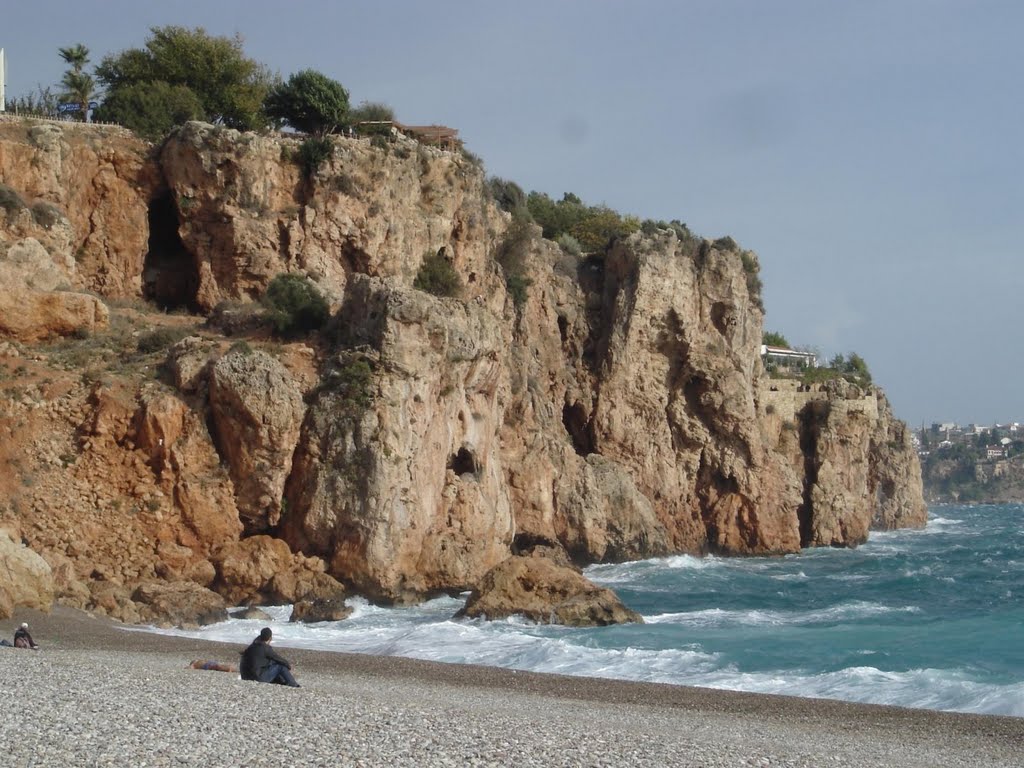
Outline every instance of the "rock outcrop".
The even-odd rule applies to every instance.
[[[54,599],[54,586],[51,569],[44,559],[15,539],[9,530],[0,528],[0,570],[5,576],[0,582],[0,618],[7,618],[11,616],[15,607],[24,607],[46,611],[50,610]]]
[[[19,340],[0,346],[0,374],[18,383],[0,396],[0,499],[0,514],[49,565],[57,599],[130,621],[199,621],[212,593],[227,604],[299,603],[325,617],[343,615],[345,589],[390,603],[490,585],[505,590],[501,611],[556,616],[567,623],[608,621],[617,611],[569,567],[511,554],[542,545],[580,565],[677,553],[788,554],[806,546],[856,546],[872,529],[922,525],[926,516],[916,455],[880,389],[837,382],[807,386],[766,376],[759,358],[762,324],[757,258],[731,241],[681,241],[673,230],[649,228],[579,260],[494,206],[481,169],[466,157],[401,138],[391,142],[337,136],[326,162],[307,173],[293,160],[302,139],[189,123],[156,149],[120,130],[0,119],[0,333]],[[270,341],[264,315],[253,305],[281,272],[305,276],[328,298],[333,314],[328,328],[302,341]],[[459,296],[439,299],[413,287],[426,255],[440,255],[462,280]],[[187,314],[164,314],[137,303],[141,298]],[[518,273],[496,256],[515,246]],[[525,584],[550,592],[538,608]],[[175,614],[174,595],[197,608]],[[59,346],[40,343],[54,334],[70,337]]]
[[[472,618],[501,619],[518,614],[538,623],[574,626],[599,626],[644,621],[639,614],[626,608],[611,590],[598,587],[569,565],[542,554],[510,557],[488,572],[472,592],[459,616]]]

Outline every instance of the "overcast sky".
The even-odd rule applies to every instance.
[[[488,172],[559,198],[565,191],[643,218],[680,219],[704,237],[731,236],[761,257],[767,329],[782,332],[793,345],[812,345],[826,355],[856,351],[864,357],[900,416],[915,426],[931,421],[991,422],[1024,421],[1024,358],[1020,343],[1024,289],[1024,119],[1024,2],[873,0],[540,1],[374,2],[226,0],[170,3],[37,0],[7,5],[0,13],[0,46],[7,50],[9,99],[58,82],[64,67],[56,48],[83,42],[96,64],[105,54],[141,45],[154,25],[204,26],[211,34],[244,36],[246,53],[284,76],[303,68],[315,68],[345,84],[353,101],[384,101],[407,123],[444,123],[459,129],[469,149],[483,158]]]

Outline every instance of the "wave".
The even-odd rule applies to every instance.
[[[725,610],[716,608],[687,612],[675,612],[644,616],[645,622],[655,624],[666,623],[705,627],[737,625],[746,626],[798,626],[845,622],[891,613],[919,613],[921,609],[916,606],[893,607],[864,601],[858,601],[810,611]]]
[[[579,633],[564,628],[540,627],[513,622],[453,621],[386,623],[395,609],[381,609],[363,604],[363,620],[314,625],[286,624],[289,606],[269,609],[279,646],[399,656],[452,663],[469,663],[557,674],[700,686],[712,688],[967,712],[1024,716],[1024,683],[997,684],[978,681],[964,670],[926,669],[887,671],[869,665],[818,673],[810,669],[742,671],[719,655],[696,646],[669,649],[605,648],[588,645]],[[148,631],[242,644],[255,637],[254,627],[267,622],[234,620],[198,630],[154,629]],[[773,612],[712,610],[695,613],[717,621],[727,618],[748,620],[760,614],[761,620],[774,622]],[[897,610],[869,604],[835,607],[870,611]],[[649,617],[650,624],[674,620],[673,614]],[[424,613],[437,612],[436,605]],[[859,655],[874,655],[866,650]]]
[[[884,671],[874,667],[853,667],[833,672],[792,676],[760,673],[734,675],[719,673],[697,684],[713,688],[797,696],[809,698],[823,698],[915,708],[988,714],[1024,716],[1024,683],[995,684],[978,682],[962,670],[916,669],[905,671]]]

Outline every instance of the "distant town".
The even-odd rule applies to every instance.
[[[920,458],[926,498],[934,502],[986,502],[995,503],[1024,501],[1024,426],[1019,421],[986,425],[969,424],[965,426],[952,422],[936,422],[927,427],[923,425],[912,433],[912,439]]]

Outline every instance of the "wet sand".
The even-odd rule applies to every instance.
[[[276,648],[293,663],[301,690],[243,682],[234,674],[185,669],[194,658],[237,664],[240,646],[130,631],[120,624],[58,607],[49,615],[21,610],[0,625],[0,637],[10,639],[17,624],[27,620],[40,652],[0,648],[0,695],[5,703],[0,754],[10,755],[7,765],[431,765],[928,766],[1019,766],[1024,764],[1024,718],[968,715],[677,686],[570,677],[394,658]]]

